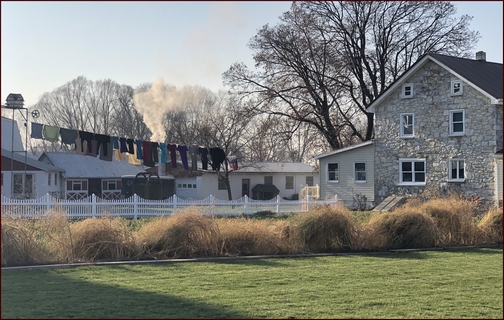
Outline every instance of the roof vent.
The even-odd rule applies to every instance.
[[[483,51],[479,51],[477,52],[476,53],[476,59],[477,61],[481,61],[485,62],[486,60],[486,53]]]

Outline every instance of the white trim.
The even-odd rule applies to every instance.
[[[414,130],[414,113],[401,113],[400,116],[400,137],[403,138],[414,138],[415,131]],[[404,134],[403,130],[404,126],[404,121],[403,123],[404,117],[405,116],[411,116],[412,118],[412,123],[411,125],[412,129],[412,133],[410,134]]]
[[[451,96],[459,96],[463,94],[463,82],[460,80],[452,80],[450,84],[450,92]],[[459,92],[454,92],[455,86],[457,84],[459,84],[460,85]]]
[[[326,165],[326,182],[329,183],[338,183],[339,181],[339,163],[337,162],[328,162]],[[337,174],[337,176],[335,180],[330,180],[329,177],[329,164],[336,164],[337,166],[336,170]]]
[[[364,161],[355,161],[353,167],[353,177],[354,183],[366,183],[367,181],[367,173],[366,162]],[[364,172],[366,177],[366,179],[364,180],[357,180],[356,177],[356,173],[358,172]],[[355,167],[357,163],[361,163],[364,164],[364,171],[358,171],[354,170],[356,169]]]
[[[319,155],[314,157],[315,160],[336,154],[344,152],[369,145],[374,144],[374,141],[370,140],[359,144],[347,147],[340,149],[334,150],[330,152]]]
[[[449,135],[452,136],[461,136],[465,135],[465,109],[459,109],[455,110],[450,110],[449,113]],[[462,121],[456,123],[462,123],[462,127],[463,127],[461,132],[454,132],[453,127],[454,123],[453,122],[453,114],[456,113],[462,113]]]
[[[413,98],[414,94],[414,88],[413,83],[404,83],[402,86],[401,94],[401,98]],[[406,95],[406,88],[409,87],[410,87],[410,94],[408,95]]]
[[[465,164],[465,160],[460,158],[452,158],[454,159],[449,159],[448,168],[448,182],[465,182],[466,173]],[[464,178],[454,178],[456,179],[451,178],[452,168],[452,162],[456,162],[455,161],[457,162],[457,167],[459,166],[459,162],[463,160],[463,164],[464,168],[463,167],[464,174]],[[457,175],[458,175],[460,168],[457,168]]]

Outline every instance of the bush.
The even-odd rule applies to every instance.
[[[132,257],[135,251],[134,247],[135,243],[131,232],[126,225],[123,219],[117,218],[92,218],[76,222],[70,226],[74,256],[79,261],[93,262],[99,260],[124,260]]]
[[[352,217],[349,210],[342,205],[332,206],[323,205],[315,207],[308,212],[300,214],[294,218],[293,236],[310,252],[328,252],[352,249],[357,231],[352,221]]]
[[[41,263],[45,262],[45,251],[39,241],[36,239],[32,221],[25,220],[12,217],[3,217],[1,220],[1,253],[2,265],[5,266],[28,265]]]
[[[453,196],[445,198],[430,200],[420,206],[420,210],[424,212],[434,219],[436,226],[436,246],[471,245],[475,244],[477,228],[473,220],[474,210],[474,204],[468,201]]]
[[[221,254],[234,256],[239,255],[269,255],[285,253],[289,252],[288,237],[287,233],[288,221],[280,221],[273,223],[265,221],[252,220],[241,218],[239,219],[222,219],[218,221],[218,227],[220,232]]]
[[[435,224],[432,218],[425,214],[417,210],[410,208],[401,208],[389,213],[383,213],[372,218],[366,227],[368,231],[367,241],[364,242],[363,246],[368,249],[375,249],[379,250],[394,249],[419,248],[433,247],[435,244]]]
[[[169,217],[163,217],[155,219],[142,226],[137,234],[138,241],[141,247],[142,252],[146,257],[161,258],[188,258],[200,256],[216,256],[219,251],[218,243],[219,239],[219,231],[216,223],[214,219],[210,217],[204,216],[195,208],[188,208]]]
[[[478,226],[483,232],[485,236],[486,243],[502,244],[503,215],[502,209],[493,208],[488,211],[484,216],[478,225]]]

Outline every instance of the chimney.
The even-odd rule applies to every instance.
[[[480,51],[476,52],[476,60],[479,61],[485,62],[486,60],[486,53],[483,51]]]

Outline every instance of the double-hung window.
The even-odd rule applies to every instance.
[[[328,163],[327,168],[327,172],[328,182],[338,182],[339,178],[338,163]]]
[[[294,189],[294,177],[292,176],[286,176],[286,183],[285,188],[288,189]]]
[[[363,162],[359,162],[354,163],[354,181],[357,183],[361,183],[366,182],[366,164]]]
[[[453,96],[458,95],[462,95],[463,91],[462,82],[461,80],[454,80],[452,81],[451,82],[451,95]]]
[[[425,159],[399,159],[399,182],[402,184],[410,184],[425,185],[426,177],[426,163]]]
[[[414,114],[412,113],[404,113],[400,115],[400,136],[403,138],[409,138],[414,136]]]
[[[463,182],[465,178],[465,175],[464,160],[460,159],[451,159],[449,163],[449,181],[459,182]]]
[[[402,92],[401,97],[404,98],[412,98],[413,96],[413,83],[406,83],[402,85]]]
[[[267,185],[273,185],[273,176],[264,176],[264,184]]]
[[[465,111],[463,110],[451,110],[450,113],[450,135],[464,135],[465,131]]]
[[[224,178],[219,175],[218,176],[218,190],[227,190],[227,186]],[[184,185],[184,188],[186,188],[186,185]]]

